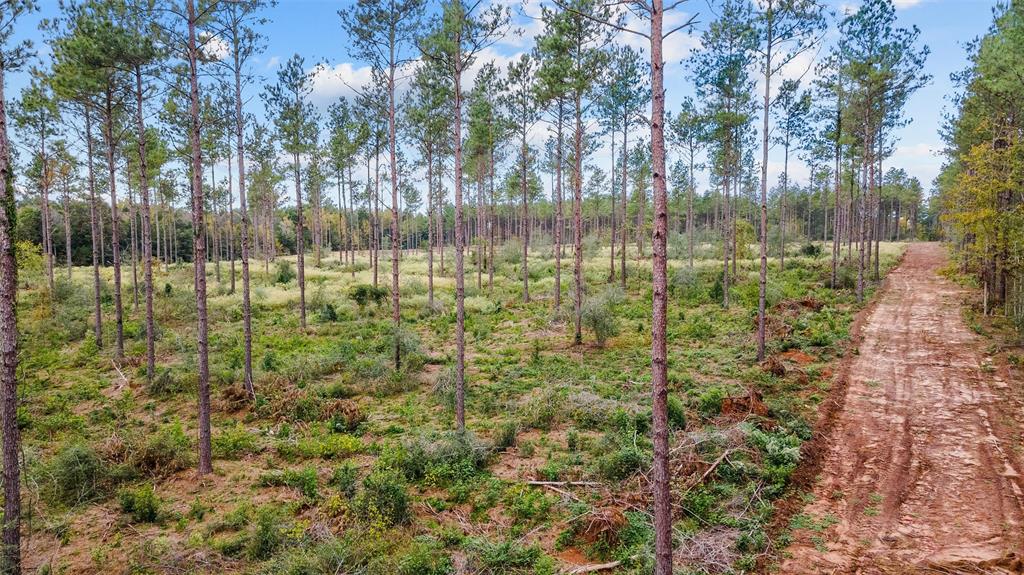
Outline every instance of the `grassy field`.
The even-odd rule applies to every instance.
[[[601,346],[590,328],[581,347],[571,344],[571,255],[563,260],[563,310],[553,310],[554,263],[549,246],[530,256],[532,303],[522,304],[517,244],[499,249],[493,288],[477,288],[472,258],[467,256],[467,436],[454,435],[452,358],[454,353],[453,254],[446,255],[446,273],[435,278],[436,304],[428,307],[425,254],[409,252],[401,261],[402,331],[393,332],[388,304],[359,306],[349,297],[351,286],[372,282],[364,263],[347,269],[331,253],[320,268],[307,268],[308,330],[299,327],[293,259],[252,266],[255,382],[258,400],[251,405],[241,388],[242,346],[241,294],[228,294],[227,263],[218,284],[210,264],[210,337],[215,475],[195,478],[196,346],[191,266],[175,266],[155,273],[158,377],[146,384],[143,312],[132,307],[130,268],[125,268],[126,366],[112,362],[113,312],[110,269],[104,270],[104,349],[98,349],[91,335],[91,269],[81,268],[50,293],[40,275],[25,273],[19,308],[22,337],[20,379],[25,466],[27,572],[51,573],[486,574],[556,573],[581,564],[620,561],[615,573],[649,573],[651,566],[649,507],[650,262],[631,254],[628,290],[608,285],[608,253],[592,247],[586,257],[587,318],[609,338]],[[755,363],[757,272],[754,260],[741,261],[730,309],[721,308],[720,261],[703,258],[693,271],[681,260],[670,261],[669,352],[677,559],[682,573],[746,573],[775,546],[764,531],[796,465],[857,309],[850,287],[857,274],[843,270],[844,289],[828,289],[829,258],[793,252],[782,274],[773,259],[769,285],[769,363]],[[405,352],[404,369],[396,373],[389,362],[396,336]],[[904,246],[886,243],[881,261],[887,270]],[[381,258],[381,286],[391,283],[386,253]]]

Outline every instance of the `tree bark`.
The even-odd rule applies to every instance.
[[[17,386],[18,338],[16,309],[17,295],[17,266],[14,237],[16,222],[16,208],[7,131],[6,101],[4,95],[4,62],[0,58],[0,424],[3,434],[3,474],[4,494],[2,531],[0,535],[0,571],[6,575],[19,575],[21,571],[20,540],[21,511],[19,454],[21,441],[17,420]]]
[[[651,82],[652,94],[651,117],[651,133],[654,209],[652,273],[653,300],[652,321],[652,437],[654,450],[653,467],[654,522],[655,538],[655,575],[672,575],[672,509],[670,488],[669,439],[667,404],[668,391],[667,380],[667,251],[668,215],[665,170],[664,119],[665,94],[664,89],[664,65],[662,53],[662,23],[663,15],[662,0],[651,0]]]
[[[244,116],[242,110],[241,75],[241,64],[237,47],[234,51],[234,68],[235,90],[234,94],[236,150],[239,178],[239,198],[241,218],[241,259],[244,345],[244,372],[243,387],[251,399],[255,401],[252,361],[252,337],[249,256],[249,212],[247,200],[244,134]]]
[[[135,69],[136,89],[136,118],[138,133],[139,172],[140,192],[142,207],[141,231],[143,247],[145,294],[146,340],[146,366],[147,381],[152,382],[155,374],[155,337],[153,303],[154,299],[153,283],[150,208],[149,182],[148,182],[144,115],[143,110],[143,87],[141,70],[137,65]]]
[[[212,461],[210,421],[208,321],[206,295],[206,272],[205,268],[206,252],[204,232],[204,202],[202,186],[202,155],[200,133],[198,72],[199,50],[196,43],[196,17],[194,0],[187,0],[189,74],[191,123],[190,128],[192,195],[193,253],[195,292],[196,296],[198,325],[197,333],[199,406],[199,455],[198,472],[200,476],[213,472]]]
[[[111,206],[111,242],[113,261],[114,302],[115,310],[116,335],[115,348],[115,358],[118,363],[122,362],[124,358],[123,330],[124,326],[121,283],[121,263],[119,229],[119,213],[117,204],[113,128],[113,96],[112,89],[108,88],[106,92],[104,123],[104,130],[109,187]]]

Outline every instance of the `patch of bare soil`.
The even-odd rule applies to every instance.
[[[940,244],[913,244],[889,278],[863,323],[859,351],[846,367],[846,395],[832,431],[803,521],[780,569],[783,573],[838,573],[861,574],[913,573],[1024,573],[1019,557],[1024,549],[1024,485],[1018,445],[1024,425],[1020,417],[1020,398],[1006,392],[1014,390],[996,371],[986,369],[981,339],[963,323],[960,311],[962,290],[937,274],[946,262],[946,252]]]

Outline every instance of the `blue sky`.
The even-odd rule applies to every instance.
[[[910,124],[898,131],[896,152],[885,164],[904,168],[929,188],[942,163],[939,131],[953,88],[949,74],[967,66],[964,44],[987,30],[995,2],[987,0],[895,0],[901,26],[917,25],[921,31],[921,41],[932,49],[925,70],[933,80],[910,99],[906,111]],[[283,0],[265,14],[272,21],[262,29],[267,37],[267,51],[252,63],[254,71],[272,80],[277,65],[296,53],[303,55],[310,69],[319,62],[325,63],[316,73],[312,99],[319,105],[325,106],[340,97],[352,94],[351,86],[369,81],[369,70],[364,63],[353,60],[349,53],[349,43],[341,27],[337,12],[350,4],[345,1],[313,0]],[[673,109],[685,96],[694,93],[682,60],[699,45],[700,26],[712,20],[713,0],[690,0],[681,9],[697,15],[699,25],[691,35],[677,34],[669,39],[666,49],[666,88],[668,109]],[[490,0],[508,4],[516,15],[514,25],[522,33],[512,34],[482,54],[482,60],[494,60],[500,65],[531,49],[534,35],[540,31],[540,23],[530,16],[539,13],[539,0]],[[57,1],[40,1],[40,12],[20,23],[16,35],[35,39],[40,58],[45,58],[48,52],[36,28],[39,19],[57,15]],[[8,75],[5,94],[13,100],[27,81],[24,71]],[[769,181],[774,184],[781,169],[781,149],[773,149],[769,166]],[[791,160],[791,181],[805,181],[807,173],[806,166]],[[787,69],[788,75],[800,75],[811,62],[809,54]],[[620,34],[616,40],[643,49],[643,39]],[[838,13],[857,5],[851,0],[846,2],[829,2]],[[252,110],[259,112],[258,87],[249,93]],[[591,161],[606,166],[608,150],[600,150]],[[534,132],[535,144],[540,145],[546,129],[540,125]],[[687,16],[681,12],[669,18],[681,19]],[[431,0],[431,9],[436,10],[439,0]]]

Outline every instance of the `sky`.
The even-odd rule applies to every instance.
[[[931,51],[924,70],[932,80],[909,99],[905,114],[910,123],[897,131],[895,153],[885,163],[887,167],[902,167],[929,189],[943,162],[940,131],[954,88],[949,75],[967,67],[966,43],[988,30],[995,0],[894,0],[900,27],[918,26],[921,40]],[[352,58],[350,43],[340,25],[338,11],[350,5],[350,1],[312,0],[280,0],[277,6],[265,12],[269,22],[261,29],[267,38],[267,50],[252,61],[252,72],[263,77],[248,92],[248,110],[262,114],[258,83],[274,81],[277,68],[296,52],[304,57],[307,67],[314,73],[313,102],[323,108],[341,97],[352,97],[353,87],[365,84],[371,76],[368,66]],[[684,59],[700,46],[699,33],[714,17],[714,0],[690,0],[667,16],[666,29],[695,14],[697,23],[692,32],[675,34],[666,41],[666,104],[669,111],[678,107],[683,98],[694,93]],[[493,59],[500,67],[533,48],[533,38],[541,32],[540,0],[488,0],[508,5],[514,14],[513,31],[481,54],[476,66]],[[39,19],[56,17],[58,9],[56,0],[41,0],[39,12],[21,21],[15,37],[33,39],[38,53],[38,62],[45,61],[49,52],[37,27]],[[784,76],[795,77],[806,74],[805,83],[813,76],[814,54],[807,53],[784,70]],[[9,74],[6,80],[6,97],[12,101],[28,81],[25,71]],[[778,146],[770,151],[769,182],[774,185],[782,168],[782,149]],[[804,183],[808,173],[805,164],[790,157],[790,181]],[[645,51],[644,38],[619,33],[615,40]],[[830,8],[838,14],[856,8],[856,0],[838,2],[828,0]],[[589,160],[602,167],[610,162],[609,150],[601,149]],[[547,127],[541,124],[533,130],[533,145],[542,145]],[[428,0],[429,11],[436,12],[440,0]],[[836,38],[834,22],[826,41]],[[641,129],[631,140],[644,135]]]

